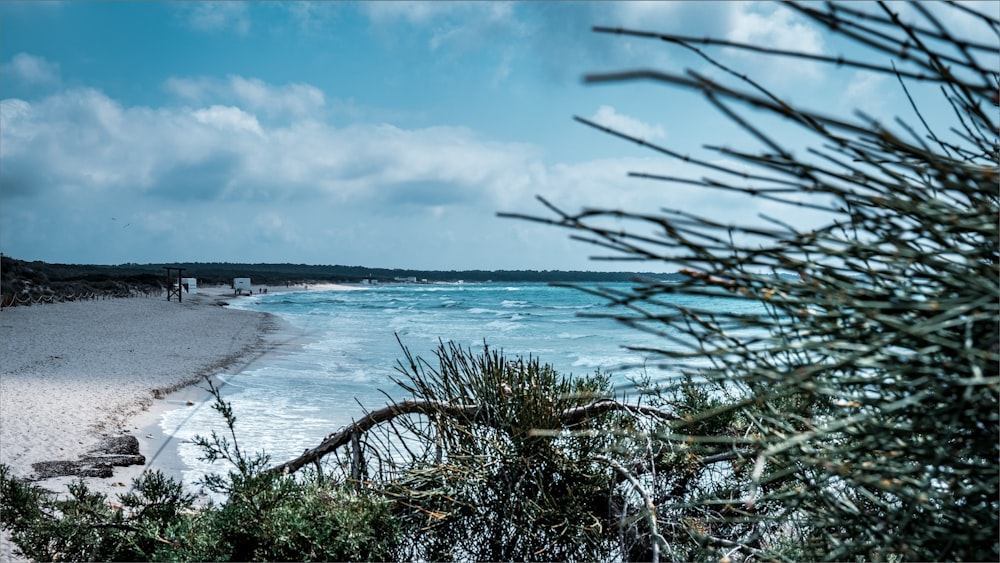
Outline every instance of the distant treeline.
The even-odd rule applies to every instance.
[[[287,264],[256,264],[213,262],[209,263],[174,263],[98,265],[56,264],[37,261],[28,262],[3,256],[0,265],[4,293],[14,289],[16,280],[28,279],[35,284],[51,286],[74,282],[97,284],[115,282],[143,285],[166,285],[165,267],[184,268],[183,276],[197,278],[202,285],[224,284],[229,285],[235,277],[250,277],[255,285],[261,284],[282,285],[288,283],[349,283],[369,279],[381,282],[391,282],[399,278],[413,278],[430,282],[497,282],[502,283],[551,282],[628,282],[637,279],[668,279],[681,278],[680,274],[658,274],[654,273],[536,270],[459,270],[445,271],[375,268],[360,266]]]
[[[185,275],[198,278],[202,283],[230,283],[233,277],[251,277],[254,283],[280,284],[286,282],[359,282],[366,279],[388,282],[401,278],[413,278],[430,282],[454,282],[458,281],[475,282],[627,282],[638,278],[670,278],[676,274],[662,274],[625,272],[506,270],[456,270],[446,271],[376,268],[361,266],[286,264],[195,263],[176,263],[149,265],[123,265],[115,268],[137,268],[144,272],[166,266],[186,268]]]

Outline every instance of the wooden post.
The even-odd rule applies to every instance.
[[[360,479],[363,471],[361,466],[363,462],[360,447],[359,433],[354,431],[351,435],[352,460],[351,462],[351,479],[355,481],[356,487],[360,489]]]

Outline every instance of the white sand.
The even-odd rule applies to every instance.
[[[269,315],[220,307],[220,301],[237,299],[229,289],[199,288],[197,295],[186,294],[182,303],[164,297],[102,300],[8,308],[0,311],[0,463],[7,464],[15,475],[32,478],[32,463],[60,460],[75,461],[96,445],[101,435],[135,434],[148,461],[158,452],[155,464],[162,464],[168,474],[179,471],[177,458],[158,446],[166,439],[156,425],[161,410],[204,399],[204,392],[188,386],[218,372],[235,373],[291,336],[287,326]],[[144,467],[115,468],[115,475],[107,479],[86,479],[91,488],[114,495],[125,490]],[[76,478],[59,478],[40,482],[48,489],[59,491]],[[13,560],[10,542],[0,538],[0,561]],[[281,288],[269,288],[269,292],[292,289]]]

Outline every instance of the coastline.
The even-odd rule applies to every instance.
[[[69,484],[82,478],[91,490],[104,493],[112,500],[131,489],[132,481],[146,470],[157,469],[179,480],[184,467],[177,453],[177,445],[159,424],[165,412],[179,408],[210,408],[212,402],[204,381],[221,373],[238,374],[261,358],[302,337],[291,326],[270,314],[228,308],[223,305],[235,298],[229,288],[199,288],[197,294],[185,294],[183,302],[143,297],[48,304],[3,309],[0,318],[0,463],[8,464],[12,475],[30,480],[61,495]],[[103,439],[134,437],[145,464],[114,467],[111,477],[68,475],[39,478],[38,463],[77,461],[93,453]],[[24,561],[13,555],[13,546],[4,534],[0,539],[0,561]],[[302,287],[268,287],[268,292],[302,291]]]

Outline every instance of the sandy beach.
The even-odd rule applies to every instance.
[[[135,436],[147,464],[115,468],[112,477],[86,477],[88,485],[113,497],[128,490],[132,479],[150,466],[178,476],[180,463],[157,423],[164,409],[205,406],[204,378],[220,373],[237,373],[257,359],[297,337],[286,324],[269,315],[225,308],[222,303],[235,299],[230,288],[199,288],[197,294],[185,294],[182,302],[166,301],[165,297],[97,300],[8,308],[0,313],[0,463],[10,466],[12,474],[34,480],[40,476],[33,464],[56,461],[77,461],[109,437]],[[65,492],[65,485],[80,478],[61,476],[37,481],[52,491]],[[0,561],[14,560],[9,541],[0,540]],[[289,289],[268,287],[270,293]]]

